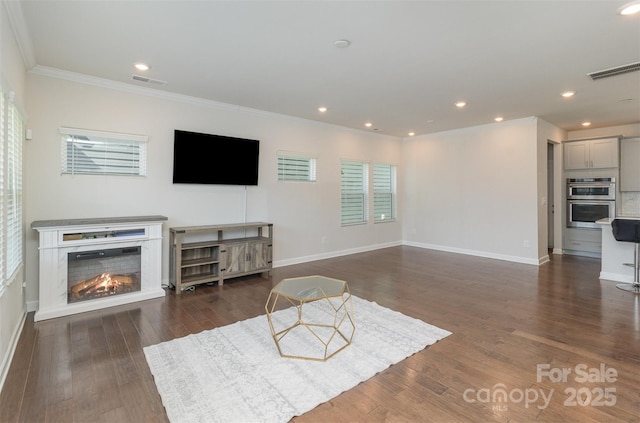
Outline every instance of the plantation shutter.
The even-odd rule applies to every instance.
[[[21,116],[17,109],[13,103],[9,103],[7,109],[7,135],[6,162],[7,166],[6,179],[6,183],[3,187],[6,194],[6,231],[7,237],[6,274],[7,280],[17,270],[22,261],[22,213],[22,163],[23,125]]]
[[[7,144],[8,133],[7,128],[7,114],[5,109],[7,102],[4,93],[0,88],[0,286],[4,285],[6,279],[5,270],[5,233],[4,228],[6,227],[5,222],[5,202],[6,204],[5,193],[4,165],[5,151],[5,147]]]
[[[342,225],[364,223],[368,221],[368,163],[352,161],[341,161],[341,221]]]
[[[136,176],[146,176],[147,146],[148,137],[137,135],[113,133],[67,128],[61,128],[62,142],[61,170],[63,174],[90,174]]]
[[[374,201],[374,221],[378,222],[393,219],[395,218],[394,201],[393,195],[395,190],[394,185],[394,172],[396,166],[380,164],[374,164],[373,171]]]
[[[314,182],[316,181],[316,159],[309,157],[296,155],[292,155],[284,153],[278,153],[278,181],[291,181]]]

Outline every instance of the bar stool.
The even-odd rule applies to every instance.
[[[634,255],[634,263],[632,264],[634,268],[634,282],[631,284],[619,284],[615,286],[620,289],[638,294],[640,294],[640,258],[639,254],[640,248],[640,220],[624,219],[614,219],[612,222],[612,229],[614,238],[618,241],[625,242],[631,242],[635,244]]]

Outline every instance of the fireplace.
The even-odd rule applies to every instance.
[[[140,291],[141,255],[141,246],[133,246],[81,252],[68,253],[68,270],[67,274],[68,290],[68,303],[84,301],[132,292]]]
[[[32,222],[31,227],[39,231],[39,305],[33,320],[37,321],[165,296],[161,281],[162,233],[162,221],[168,219],[163,216],[139,216],[135,217],[42,221]]]

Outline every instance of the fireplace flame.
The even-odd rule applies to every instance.
[[[140,289],[137,276],[135,274],[123,275],[119,275],[108,273],[103,273],[93,278],[76,284],[69,289],[69,302],[79,301],[113,295]]]

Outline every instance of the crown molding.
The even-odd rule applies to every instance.
[[[186,95],[169,92],[147,87],[138,86],[131,84],[98,77],[88,75],[41,65],[37,65],[28,71],[31,74],[64,80],[124,92],[153,97],[161,99],[196,105],[236,111],[242,107]]]
[[[24,65],[28,71],[36,66],[36,60],[32,42],[29,33],[23,13],[20,1],[1,0],[4,5],[10,24],[23,59]]]
[[[324,127],[335,127],[341,130],[360,134],[365,133],[370,136],[375,136],[383,138],[401,139],[392,135],[378,134],[372,134],[370,132],[319,121],[288,115],[240,106],[192,96],[164,91],[159,89],[139,86],[129,83],[120,82],[107,79],[41,65],[37,65],[28,71],[31,74],[53,78],[134,94],[152,97],[164,100],[189,104],[197,106],[264,116],[271,118],[294,121],[303,122],[307,124],[313,124]]]

